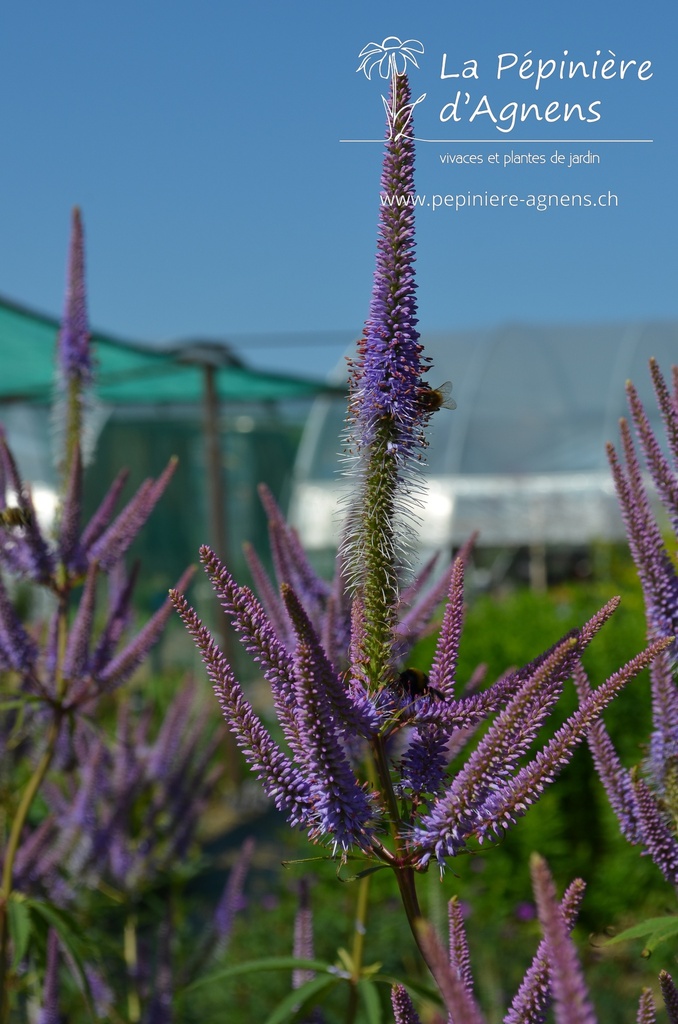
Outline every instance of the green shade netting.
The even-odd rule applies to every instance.
[[[204,394],[204,375],[202,366],[181,364],[176,352],[155,351],[93,331],[92,340],[97,366],[97,393],[102,400],[115,404],[138,403],[198,403]],[[58,321],[26,309],[0,297],[0,401],[29,401],[48,403],[52,398],[55,364],[56,339],[59,327]],[[316,381],[260,372],[240,366],[222,366],[216,372],[218,397],[225,401],[260,401],[308,396],[327,389]]]

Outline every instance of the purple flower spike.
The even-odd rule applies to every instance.
[[[424,398],[432,391],[421,379],[426,367],[417,329],[414,264],[414,144],[397,117],[388,127],[384,158],[376,268],[369,316],[352,370],[347,451],[354,457],[357,485],[349,508],[342,547],[346,577],[354,594],[362,596],[368,637],[367,647],[370,689],[379,690],[392,673],[399,646],[395,632],[401,575],[407,563],[406,533],[397,519],[410,516],[415,500],[410,489],[413,467],[425,447],[424,429],[433,408]],[[404,117],[409,99],[408,77],[397,75],[392,78],[390,108]]]
[[[134,496],[104,533],[90,546],[89,553],[91,558],[96,558],[103,570],[108,571],[117,563],[140,531],[168,484],[176,468],[177,458],[172,458],[157,480],[145,480]]]
[[[644,844],[653,860],[660,869],[668,882],[674,886],[678,885],[678,842],[674,834],[674,828],[669,825],[665,815],[661,812],[651,791],[643,779],[638,778],[633,781]]]
[[[667,459],[666,459],[652,430],[649,420],[635,388],[632,383],[628,381],[626,390],[628,400],[637,434],[644,453],[646,461],[659,495],[668,513],[674,532],[678,532],[678,482]]]
[[[300,733],[304,742],[303,752],[305,764],[310,780],[314,807],[319,819],[318,826],[310,835],[317,840],[327,836],[335,851],[339,848],[344,853],[354,844],[365,850],[370,850],[373,833],[371,824],[374,814],[369,798],[354,776],[340,741],[341,725],[321,678],[316,677],[315,645],[309,645],[303,636],[299,636],[295,659],[296,692]],[[290,608],[291,590],[283,585],[282,592]]]
[[[289,641],[291,627],[280,601],[279,596],[270,580],[262,563],[252,545],[247,542],[243,546],[244,555],[251,573],[255,588],[265,612],[278,638],[282,643],[292,645]]]
[[[651,990],[649,989],[644,989],[640,998],[636,1024],[656,1024],[656,1010]]]
[[[367,447],[374,442],[379,424],[387,417],[393,426],[390,455],[400,463],[425,445],[421,430],[429,416],[422,399],[421,374],[427,368],[422,359],[422,347],[416,327],[417,319],[416,286],[414,272],[414,207],[410,200],[414,193],[414,144],[411,138],[398,135],[397,131],[388,139],[381,180],[381,198],[378,249],[370,311],[354,372],[352,411],[356,421],[356,436],[359,447]],[[392,78],[391,105],[402,111],[411,97],[406,74]]]
[[[313,569],[294,529],[288,525],[273,495],[264,484],[258,487],[260,499],[268,517],[272,551],[276,562],[276,570],[279,585],[285,582],[294,587],[312,620],[316,623],[316,617],[323,611],[330,589],[328,585]]]
[[[96,511],[83,531],[81,541],[82,547],[86,550],[100,537],[109,524],[114,512],[120,494],[130,473],[127,469],[122,469],[111,485]]]
[[[675,817],[678,817],[678,806],[675,806],[676,796],[676,773],[678,766],[678,689],[672,672],[671,659],[665,654],[655,660],[651,668],[653,725],[647,766],[653,786],[666,802]]]
[[[545,1015],[552,1001],[551,988],[551,966],[547,941],[544,938],[540,944],[529,968],[504,1019],[504,1024],[539,1024],[545,1020]],[[560,905],[560,911],[564,919],[568,931],[572,931],[584,895],[585,885],[581,879],[575,879],[567,889]]]
[[[324,693],[325,697],[340,721],[342,730],[349,733],[355,732],[368,738],[376,733],[378,726],[377,716],[374,707],[360,691],[348,692],[328,660],[317,636],[295,592],[289,587],[283,585],[282,589],[283,599],[294,628],[297,640],[296,658],[302,657],[307,660],[310,673],[316,684]]]
[[[37,646],[34,641],[25,630],[8,595],[1,577],[0,578],[0,664],[4,668],[10,667],[28,678],[33,678],[37,656]]]
[[[462,628],[464,610],[463,597],[464,565],[458,557],[453,564],[448,600],[430,674],[430,683],[446,697],[453,697],[459,646]]]
[[[632,844],[640,843],[642,839],[637,802],[630,775],[626,770],[617,754],[609,735],[602,720],[598,720],[590,729],[587,738],[596,769],[606,791],[612,807],[618,819],[622,833]],[[581,704],[590,697],[592,691],[582,665],[578,662],[574,671],[574,679]],[[657,659],[658,663],[664,655]]]
[[[143,661],[159,639],[170,616],[172,608],[172,603],[169,597],[139,632],[113,660],[108,663],[98,676],[99,687],[102,692],[111,692],[123,684]],[[195,570],[189,569],[183,575],[177,585],[177,590],[182,590],[186,588]]]
[[[40,530],[29,486],[22,481],[17,465],[2,433],[0,431],[0,461],[5,479],[24,515],[24,524],[17,530],[0,526],[0,559],[13,573],[38,583],[50,583],[55,569],[55,558]]]
[[[473,982],[468,944],[463,921],[462,907],[458,897],[453,897],[448,904],[449,948],[450,966],[455,970],[469,993],[473,994]]]
[[[656,360],[652,357],[649,362],[650,371],[657,400],[665,427],[669,448],[678,470],[678,373],[674,366],[673,373],[674,395],[672,396],[669,391]]]
[[[422,921],[418,930],[421,944],[427,956],[427,961],[441,992],[446,1007],[454,1024],[486,1024],[485,1019],[475,999],[456,970],[450,967],[446,953],[437,938],[431,926]]]
[[[595,1014],[589,1000],[584,980],[575,949],[569,934],[569,929],[557,900],[553,880],[544,860],[536,855],[532,856],[532,876],[539,917],[544,934],[551,971],[551,985],[555,1006],[555,1019],[558,1024],[596,1024]]]
[[[626,461],[626,471],[622,468],[613,445],[608,445],[608,455],[631,551],[640,579],[644,594],[648,623],[652,636],[674,636],[678,631],[678,579],[664,547],[662,538],[645,491],[640,468],[626,421],[621,420],[621,429]]]
[[[298,887],[298,908],[295,916],[293,954],[294,958],[310,960],[314,958],[313,918],[309,890],[309,883],[307,878],[301,878]],[[316,972],[306,969],[294,969],[292,977],[292,988],[296,990],[314,978]]]
[[[58,995],[59,991],[59,981],[58,977],[59,967],[59,942],[56,930],[51,927],[48,934],[47,953],[47,963],[43,993],[42,1006],[37,1019],[38,1024],[60,1024],[62,1019],[59,1009]]]
[[[183,597],[175,591],[170,591],[171,598],[200,651],[226,721],[254,771],[262,781],[267,795],[273,798],[278,809],[286,811],[292,825],[315,826],[315,814],[311,807],[309,784],[273,741],[254,712],[235,679],[230,666],[219,650],[212,636]]]
[[[589,728],[624,685],[650,663],[661,651],[666,649],[670,640],[657,641],[642,652],[595,690],[592,694],[555,734],[552,739],[537,755],[528,766],[519,770],[515,777],[488,798],[478,815],[477,835],[481,837],[489,832],[499,833],[517,820],[555,778],[565,764],[569,762],[575,747],[583,740]]]
[[[231,934],[236,913],[240,910],[244,903],[243,893],[246,877],[250,867],[256,841],[250,837],[244,841],[234,865],[231,871],[225,888],[214,915],[214,926],[218,941],[216,953],[221,954],[226,950]]]
[[[416,1011],[404,986],[400,984],[393,986],[391,993],[391,998],[394,1015],[395,1024],[421,1024],[420,1018]]]
[[[422,851],[422,864],[435,854],[442,869],[446,857],[458,854],[466,845],[467,838],[477,829],[481,819],[481,809],[504,788],[499,784],[509,777],[522,753],[529,747],[542,721],[555,701],[562,687],[562,676],[566,671],[576,641],[572,639],[560,645],[534,674],[530,675],[514,699],[494,723],[447,790],[436,802],[429,814],[424,816],[415,830],[415,838]]]
[[[667,971],[663,970],[659,974],[659,979],[662,995],[667,1012],[669,1024],[678,1024],[678,992],[671,976]]]
[[[65,382],[76,382],[87,387],[93,380],[93,368],[91,355],[86,300],[84,269],[84,245],[82,221],[80,211],[77,207],[73,209],[66,298],[64,317],[58,339],[58,358],[60,371]]]
[[[298,755],[303,748],[299,735],[299,729],[296,714],[292,658],[276,634],[262,607],[248,588],[238,586],[229,572],[210,548],[204,545],[200,551],[200,555],[225,612],[231,617],[235,629],[245,647],[261,667],[265,677],[271,686],[275,708],[285,736],[293,752]]]
[[[69,489],[73,461],[78,448],[84,449],[86,463],[92,441],[85,423],[85,415],[90,405],[94,373],[86,304],[83,230],[79,208],[73,209],[64,315],[57,342],[57,380],[56,401],[53,407],[53,419],[57,448],[57,462],[63,475],[62,491]]]

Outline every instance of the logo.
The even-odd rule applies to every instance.
[[[422,93],[418,99],[399,108],[396,107],[396,95],[395,80],[396,76],[405,74],[409,62],[419,69],[416,55],[424,54],[424,46],[419,40],[413,39],[402,41],[396,36],[385,37],[381,44],[370,42],[361,51],[359,55],[362,60],[356,72],[363,71],[367,79],[371,80],[372,72],[377,68],[382,79],[391,81],[390,97],[381,96],[386,113],[388,129],[388,138],[396,141],[403,137],[409,137],[413,109],[426,98],[426,93]]]

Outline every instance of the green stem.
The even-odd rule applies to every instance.
[[[384,743],[383,737],[378,735],[371,742],[379,783],[380,791],[386,801],[389,814],[389,824],[396,848],[398,854],[398,825],[401,819],[400,810],[393,788]]]
[[[64,449],[63,453],[61,491],[62,499],[67,489],[73,461],[76,456],[76,449],[81,444],[82,430],[82,383],[76,379],[72,379],[68,382],[66,398]]]
[[[130,914],[125,922],[124,937],[124,956],[129,982],[127,1001],[128,1011],[128,1018],[131,1024],[137,1024],[141,1016],[141,1005],[137,987],[138,953],[136,921],[136,915]]]
[[[392,864],[407,919],[418,949],[434,978],[436,978],[435,970],[422,945],[416,924],[423,919],[417,895],[414,868]],[[378,736],[371,742],[382,792],[388,804],[391,829],[395,847],[395,859],[402,857],[403,851],[398,832],[398,823],[402,820],[397,800],[393,789],[385,751],[383,737]]]
[[[444,985],[444,979],[438,977],[436,965],[432,962],[422,944],[419,926],[424,920],[419,904],[416,890],[414,869],[408,867],[395,871],[397,881],[400,891],[403,904],[411,931],[420,954],[427,966],[438,987],[442,992]]]
[[[59,713],[55,713],[48,735],[46,747],[23,793],[21,800],[14,816],[5,854],[2,876],[2,887],[0,891],[0,1023],[5,1024],[9,1019],[9,992],[8,949],[9,935],[7,915],[7,904],[11,894],[14,864],[24,826],[34,799],[48,771],[55,752],[61,717]]]
[[[354,1024],[358,1006],[358,983],[361,979],[367,916],[370,876],[360,879],[359,885],[355,919],[351,960],[352,964],[352,975],[350,981],[350,989],[346,1020],[346,1024]]]
[[[366,472],[365,490],[362,500],[363,511],[358,548],[361,560],[362,594],[364,606],[365,650],[370,687],[379,691],[388,680],[391,670],[393,637],[398,599],[398,583],[396,567],[396,541],[394,529],[395,506],[398,483],[397,469],[388,451],[394,429],[388,416],[377,426]]]
[[[63,714],[61,707],[57,704],[48,732],[46,746],[27,784],[13,818],[4,859],[0,892],[0,1024],[8,1024],[10,1015],[9,927],[7,905],[12,892],[14,865],[24,827],[34,800],[50,767],[55,752]],[[62,591],[59,598],[60,603],[58,625],[57,666],[55,676],[54,690],[59,698],[63,698],[65,685],[61,672],[66,645],[67,631],[67,609],[68,595],[66,591]]]

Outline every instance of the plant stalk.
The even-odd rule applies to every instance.
[[[358,983],[361,977],[365,938],[369,891],[370,877],[365,875],[359,882],[354,928],[351,960],[352,964],[352,975],[350,981],[350,988],[346,1019],[346,1024],[354,1024],[356,1017],[358,1005]]]
[[[14,864],[24,826],[34,799],[48,771],[53,758],[59,733],[61,714],[55,713],[48,735],[46,747],[23,793],[21,800],[14,816],[5,854],[2,876],[2,887],[0,891],[0,1024],[8,1024],[10,1011],[9,998],[8,955],[9,936],[7,904],[11,894]]]

